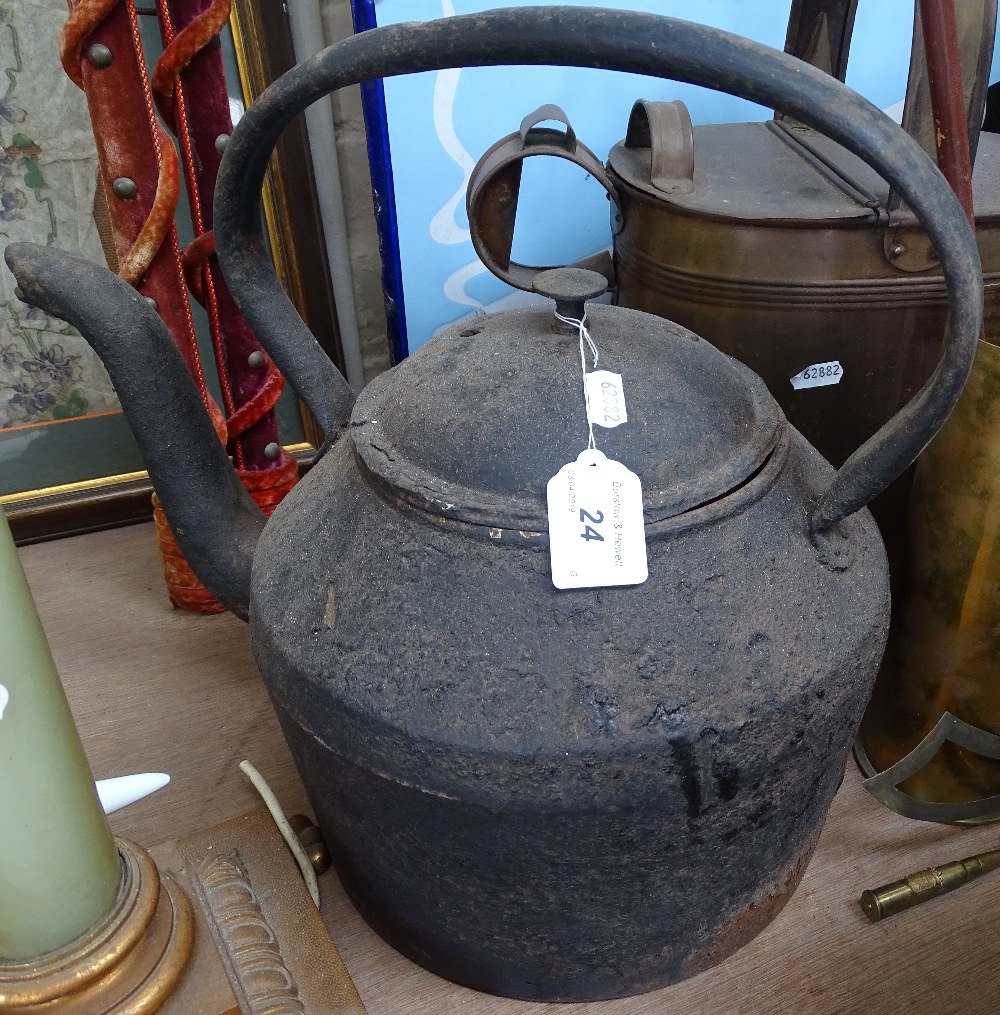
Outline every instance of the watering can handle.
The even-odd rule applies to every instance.
[[[348,386],[327,359],[320,369],[308,344],[316,344],[280,286],[270,262],[259,213],[259,200],[268,158],[284,128],[308,105],[334,90],[374,78],[462,67],[502,65],[576,66],[618,70],[694,83],[775,107],[820,130],[869,163],[899,191],[920,220],[940,258],[950,305],[942,358],[929,381],[909,403],[846,461],[812,511],[811,524],[819,532],[868,503],[911,463],[939,429],[959,397],[975,355],[981,325],[983,296],[980,261],[974,238],[957,198],[915,141],[866,100],[826,74],[786,54],[716,29],[656,15],[578,7],[511,8],[375,29],[339,42],[289,71],[266,90],[240,120],[227,147],[218,179],[215,207],[216,244],[229,285],[259,339],[328,433],[347,426]]]

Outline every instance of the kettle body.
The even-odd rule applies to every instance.
[[[883,546],[868,511],[857,512],[828,541],[809,538],[807,507],[832,479],[832,469],[785,420],[758,379],[680,327],[638,312],[590,306],[589,334],[625,383],[630,423],[599,438],[599,446],[639,472],[645,490],[649,579],[639,586],[558,592],[551,587],[543,482],[585,445],[576,334],[552,330],[552,311],[534,307],[451,328],[367,388],[355,407],[351,430],[282,504],[258,544],[252,583],[251,616],[255,654],[344,884],[361,912],[396,948],[439,974],[487,992],[536,1000],[594,1000],[650,990],[716,963],[755,935],[784,905],[802,875],[836,789],[885,643],[889,601]],[[683,460],[701,456],[721,475],[751,444],[748,429],[760,439],[746,475],[658,508],[657,483],[668,492]],[[456,438],[435,419],[420,427],[419,409],[447,404],[446,387],[461,391],[466,405]],[[727,410],[686,387],[707,374],[726,390]],[[501,389],[482,363],[512,363]],[[508,397],[533,388],[544,412]],[[447,471],[463,462],[464,492]]]
[[[266,523],[235,477],[169,335],[141,296],[111,274],[49,249],[14,244],[5,251],[24,298],[77,325],[106,362],[181,547],[209,589],[250,624],[256,657],[343,882],[371,924],[419,963],[480,989],[540,1000],[596,1000],[652,989],[718,962],[768,923],[797,884],[840,778],[883,645],[889,610],[885,554],[865,504],[911,463],[953,407],[971,366],[982,318],[982,287],[975,241],[959,204],[932,164],[902,131],[844,86],[790,57],[713,29],[661,17],[596,9],[531,7],[376,29],[337,44],[279,79],[246,111],[225,150],[215,201],[216,242],[231,290],[262,344],[303,397],[328,439],[318,462]],[[601,449],[641,478],[649,579],[635,586],[557,590],[549,574],[546,481],[588,445],[580,372],[583,338],[544,307],[506,313],[452,328],[355,397],[294,312],[269,263],[257,204],[269,153],[284,126],[325,92],[375,76],[505,62],[578,65],[678,77],[777,105],[827,131],[899,186],[940,255],[952,307],[942,357],[927,388],[836,471],[789,425],[759,377],[687,330],[637,311],[592,305],[587,326],[603,357],[625,380],[630,422],[599,438]],[[564,318],[584,320],[583,296],[567,279],[545,288]]]

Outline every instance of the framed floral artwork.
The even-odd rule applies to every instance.
[[[151,514],[149,481],[108,377],[85,341],[68,325],[18,301],[10,271],[0,263],[0,502],[20,543],[146,519]],[[0,241],[0,247],[21,240],[57,245],[101,264],[109,263],[98,169],[97,152],[84,93],[64,74],[59,57],[59,36],[67,14],[66,0],[0,0]],[[291,129],[272,165],[265,208],[277,270],[314,333],[326,336],[332,358],[339,359],[336,315],[330,288],[314,280],[328,278],[304,132]],[[230,106],[235,123],[246,103],[295,61],[281,6],[250,0],[234,0],[232,20],[220,37],[230,88]],[[312,429],[293,394],[288,390],[278,407],[283,443],[308,459]],[[155,6],[135,6],[147,64],[154,63],[161,44]],[[200,340],[208,334],[207,317],[194,300],[191,308]],[[177,225],[182,246],[191,238],[184,207],[178,206]],[[207,375],[214,361],[209,342],[202,356]],[[309,286],[303,278],[305,264],[311,266]]]

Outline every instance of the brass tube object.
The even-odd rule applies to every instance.
[[[875,922],[918,905],[930,899],[947,893],[1000,867],[1000,848],[970,857],[912,873],[904,878],[874,889],[865,890],[859,900],[862,908],[870,921]]]

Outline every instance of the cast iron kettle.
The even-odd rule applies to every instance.
[[[754,936],[780,910],[801,876],[835,791],[882,653],[889,608],[884,550],[864,504],[916,456],[949,413],[968,372],[980,327],[982,296],[976,247],[960,207],[930,161],[901,130],[847,87],[793,58],[723,32],[662,17],[606,9],[519,8],[378,29],[338,43],[274,83],[240,121],[225,155],[216,206],[216,241],[231,286],[259,338],[326,430],[329,451],[265,524],[231,470],[171,339],[139,296],[107,272],[48,249],[14,245],[6,253],[26,300],[76,324],[103,356],[143,449],[164,507],[188,558],[212,592],[251,623],[256,657],[345,886],[370,923],[406,955],[444,976],[495,994],[546,1000],[605,999],[657,988],[718,962]],[[457,325],[355,397],[296,317],[269,264],[257,209],[267,157],[284,126],[314,99],[359,80],[424,70],[491,64],[577,65],[675,77],[783,108],[869,160],[915,208],[940,254],[953,307],[946,351],[928,388],[836,472],[789,426],[759,378],[683,328],[640,312],[591,305],[588,320],[604,364],[624,375],[630,422],[600,438],[598,447],[642,477],[650,579],[638,586],[559,593],[551,584],[547,546],[545,482],[586,446],[577,337],[540,306]]]

